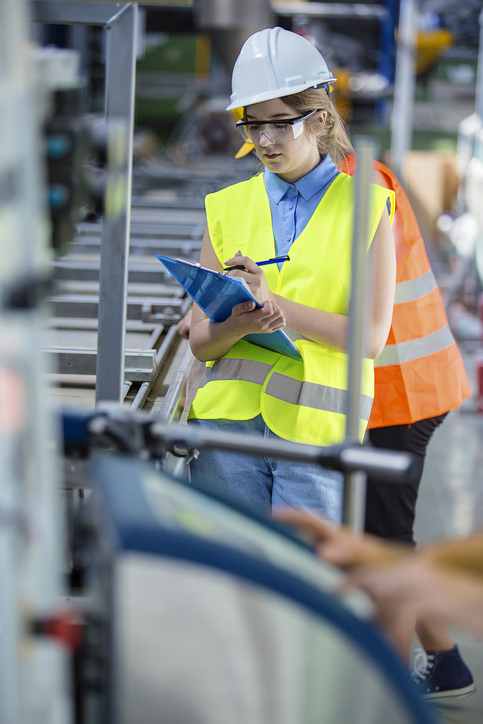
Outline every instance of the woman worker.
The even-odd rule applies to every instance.
[[[462,358],[449,327],[440,291],[430,265],[421,233],[409,200],[394,174],[382,163],[373,160],[376,183],[395,191],[393,228],[397,266],[395,304],[391,328],[385,348],[375,364],[375,397],[368,425],[369,440],[376,447],[412,452],[416,457],[418,475],[412,482],[399,484],[368,478],[365,529],[370,532],[393,543],[406,543],[414,546],[413,530],[417,497],[427,447],[433,433],[451,409],[457,408],[471,393]],[[415,625],[415,617],[391,617],[391,635],[405,659],[409,661],[414,627],[422,646],[415,660],[414,682],[426,698],[439,700],[466,696],[476,690],[473,678],[444,624],[433,616],[420,617]],[[347,174],[354,175],[357,158],[352,153],[340,166]],[[189,322],[186,317],[179,325],[180,334],[188,339]],[[246,143],[236,156],[244,155],[254,148]]]
[[[190,411],[190,423],[211,429],[276,437],[307,444],[332,445],[344,439],[347,386],[347,340],[354,187],[351,176],[338,172],[336,165],[353,150],[330,98],[328,84],[335,81],[319,51],[307,39],[278,27],[257,32],[246,41],[234,66],[230,109],[243,107],[244,115],[238,125],[244,137],[252,142],[265,170],[254,177],[206,197],[207,223],[200,256],[201,265],[221,271],[226,266],[242,266],[228,274],[243,278],[262,307],[255,310],[253,303],[238,304],[225,322],[213,323],[194,305],[190,333],[190,345],[196,357],[208,365]],[[191,465],[192,480],[208,480],[260,509],[291,507],[314,510],[335,522],[341,521],[342,474],[312,465],[205,450]],[[369,231],[373,289],[368,324],[367,357],[363,362],[361,438],[365,432],[373,395],[374,376],[372,360],[382,352],[390,329],[395,283],[395,252],[387,203],[393,194],[380,186],[373,186]],[[302,363],[242,340],[249,333],[269,333],[282,328],[289,329],[303,359]],[[289,253],[289,261],[258,267],[256,262]]]

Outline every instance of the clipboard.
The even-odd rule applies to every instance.
[[[217,322],[225,321],[229,317],[234,306],[245,301],[254,301],[257,308],[261,306],[250,291],[244,279],[234,277],[230,277],[197,264],[156,254],[157,258],[212,321]],[[270,333],[257,333],[246,335],[243,339],[251,343],[284,355],[294,360],[301,361],[302,357],[294,344],[283,330],[278,330]]]

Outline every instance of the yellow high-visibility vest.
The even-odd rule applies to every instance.
[[[297,361],[242,340],[238,342],[219,360],[209,362],[190,411],[190,418],[248,420],[261,413],[268,427],[278,436],[292,441],[321,445],[336,444],[344,438],[346,424],[348,355],[286,331],[294,340],[304,361]],[[354,180],[342,172],[332,182],[305,228],[290,248],[290,261],[285,261],[280,272],[276,264],[265,266],[264,270],[269,287],[273,292],[293,301],[336,314],[347,315],[351,288],[351,252],[353,227]],[[261,174],[249,180],[229,187],[206,197],[207,222],[212,244],[221,264],[239,251],[255,260],[267,259],[276,255],[269,201]],[[365,359],[363,365],[360,433],[362,439],[370,414],[374,390],[373,360]],[[369,231],[371,242],[391,192],[373,184]]]

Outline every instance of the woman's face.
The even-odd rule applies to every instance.
[[[266,167],[288,183],[294,183],[315,168],[320,162],[320,157],[315,138],[309,131],[304,121],[302,133],[296,138],[285,143],[274,144],[263,131],[255,134],[254,143],[257,154],[262,162]],[[245,118],[252,121],[293,119],[300,115],[284,103],[282,99],[275,99],[246,106]],[[321,124],[325,123],[326,113],[321,111],[316,114]],[[267,128],[269,134],[269,126]]]

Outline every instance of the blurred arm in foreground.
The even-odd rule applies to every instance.
[[[412,548],[401,545],[390,545],[371,535],[356,536],[347,528],[338,528],[315,516],[296,510],[278,511],[275,518],[297,528],[304,538],[314,546],[321,557],[347,571],[347,577],[342,588],[354,586],[362,589],[373,599],[377,610],[377,622],[393,642],[398,645],[397,628],[401,621],[413,617],[420,619],[433,617],[472,631],[483,626],[483,532],[463,539],[446,540],[422,547],[416,553]]]

